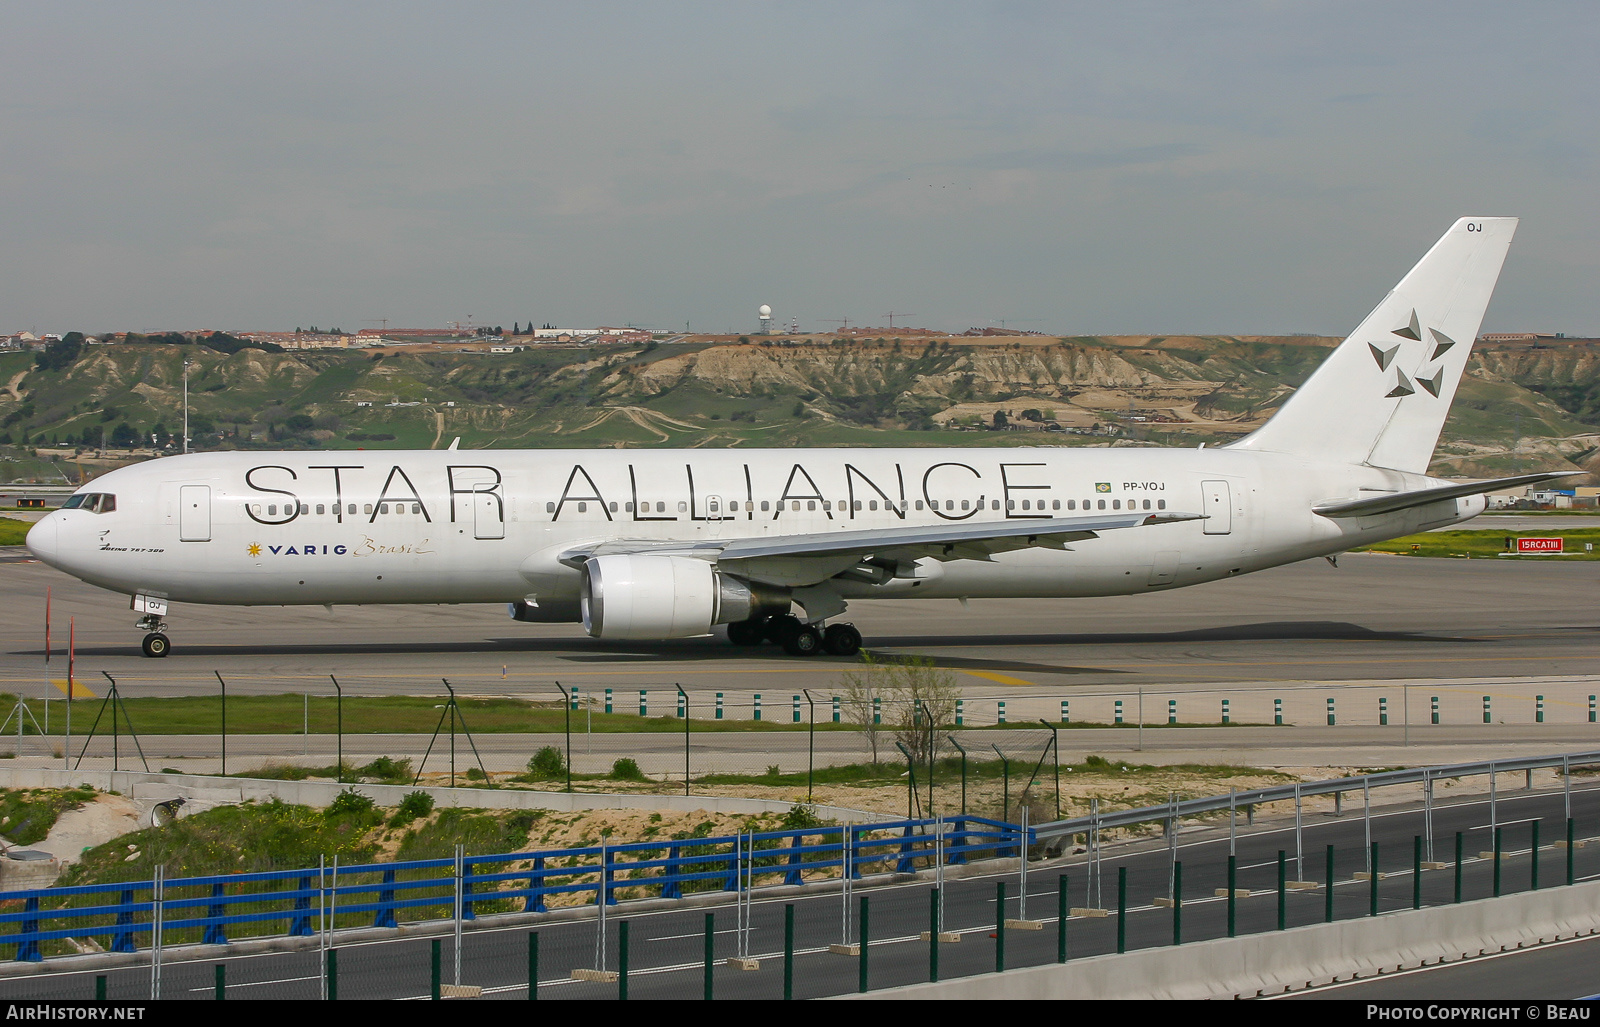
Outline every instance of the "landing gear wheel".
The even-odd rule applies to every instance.
[[[769,617],[763,628],[765,640],[781,645],[785,645],[790,635],[802,626],[798,619],[790,614]]]
[[[822,634],[814,627],[807,625],[800,625],[783,640],[783,647],[786,653],[797,656],[810,656],[819,653],[822,649]]]
[[[742,621],[730,622],[727,626],[727,636],[730,643],[735,646],[748,647],[761,645],[766,639],[765,629],[766,627],[765,618],[757,618]]]
[[[859,631],[849,624],[835,624],[827,627],[822,637],[822,645],[824,650],[831,655],[840,656],[853,656],[859,652],[862,644],[862,637]]]
[[[160,658],[167,656],[170,650],[170,642],[166,635],[156,632],[152,632],[144,637],[142,644],[142,651],[145,657]]]

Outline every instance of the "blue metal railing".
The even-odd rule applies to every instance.
[[[1018,855],[1019,827],[981,817],[961,816],[764,832],[743,835],[656,841],[465,857],[461,866],[463,919],[475,919],[481,906],[492,903],[498,912],[520,901],[525,912],[547,912],[551,896],[589,894],[588,903],[617,904],[620,892],[643,890],[643,897],[678,898],[693,892],[739,890],[742,875],[750,887],[802,884],[807,875],[838,876],[848,864],[853,879],[873,874],[908,872],[933,858],[936,824],[944,823],[943,857],[949,864]],[[200,944],[227,944],[230,931],[252,937],[313,935],[331,914],[341,926],[397,927],[401,923],[453,918],[455,911],[456,860],[450,858],[217,875],[165,880],[159,899],[164,943],[189,942],[184,932],[198,932]],[[16,961],[42,961],[44,942],[102,939],[95,943],[114,952],[132,952],[151,944],[152,916],[158,897],[152,880],[0,892],[0,946],[12,946]]]

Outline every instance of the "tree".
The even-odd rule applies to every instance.
[[[839,684],[842,716],[864,734],[874,764],[878,763],[881,726],[879,715],[881,704],[877,676],[874,670],[869,669],[845,671],[841,676]],[[868,662],[864,652],[862,662]]]
[[[1008,427],[1009,421],[1004,411],[996,410],[993,416],[993,427],[996,429],[1004,429]]]
[[[110,437],[110,443],[114,446],[132,448],[139,442],[140,435],[128,422],[124,421],[113,430]]]
[[[874,763],[878,763],[880,747],[886,732],[911,752],[918,763],[925,764],[945,746],[940,734],[953,726],[956,702],[960,694],[953,673],[937,667],[932,658],[912,656],[880,659],[865,651],[861,653],[862,669],[847,671],[840,678],[841,715],[863,732]]]
[[[64,338],[51,342],[35,356],[36,365],[41,371],[59,371],[71,366],[78,358],[84,348],[84,336],[79,332],[69,332]]]

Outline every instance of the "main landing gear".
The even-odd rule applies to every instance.
[[[167,656],[170,650],[170,641],[166,635],[167,625],[156,615],[148,614],[137,622],[135,626],[148,632],[142,641],[141,648],[144,656],[150,658],[161,658]]]
[[[753,647],[768,641],[781,646],[789,655],[808,656],[823,652],[837,656],[851,656],[860,651],[863,636],[852,624],[832,624],[821,630],[816,626],[803,623],[794,615],[786,615],[756,618],[727,624],[728,639],[734,646]]]

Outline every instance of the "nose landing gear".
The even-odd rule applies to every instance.
[[[166,634],[167,626],[158,615],[147,614],[136,623],[135,627],[148,632],[142,641],[141,648],[144,656],[150,658],[161,658],[167,656],[170,650],[170,641]]]

